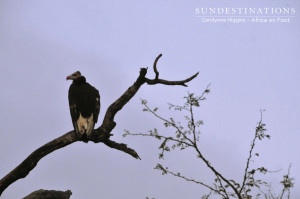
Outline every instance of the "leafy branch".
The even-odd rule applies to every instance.
[[[246,199],[252,198],[251,193],[253,194],[254,188],[256,188],[267,198],[272,195],[262,191],[262,187],[270,187],[269,183],[263,181],[255,178],[255,173],[260,173],[264,174],[272,172],[264,167],[260,167],[255,169],[250,169],[250,164],[253,160],[253,155],[258,156],[260,155],[257,153],[253,154],[254,149],[258,140],[262,140],[266,138],[270,139],[270,135],[266,133],[266,126],[263,122],[263,110],[260,110],[260,119],[255,129],[254,137],[251,143],[241,184],[233,180],[226,177],[212,164],[198,147],[198,143],[200,139],[200,128],[204,121],[195,119],[194,109],[199,108],[202,101],[206,99],[205,95],[210,93],[209,84],[206,89],[202,92],[200,96],[198,97],[191,93],[184,97],[185,101],[184,105],[179,105],[169,104],[169,110],[182,111],[189,113],[183,117],[188,121],[185,126],[180,122],[175,121],[172,117],[167,119],[158,113],[158,108],[150,108],[146,100],[141,100],[141,104],[144,106],[143,111],[151,114],[163,122],[163,123],[166,128],[170,128],[174,130],[174,136],[167,136],[160,134],[156,128],[145,133],[132,133],[126,129],[124,136],[143,136],[155,138],[161,141],[159,148],[160,152],[158,158],[163,159],[166,153],[177,148],[184,151],[187,148],[192,148],[196,153],[198,158],[202,160],[209,169],[215,176],[215,180],[212,185],[184,176],[178,172],[174,172],[159,164],[154,168],[162,171],[162,174],[170,174],[176,177],[204,186],[210,190],[210,194],[203,196],[203,198],[209,198],[212,194],[216,194],[225,199],[233,198]],[[289,172],[281,183],[284,187],[280,199],[287,191],[289,199],[290,190],[293,186],[293,178],[289,178]],[[255,196],[258,198],[260,193]]]

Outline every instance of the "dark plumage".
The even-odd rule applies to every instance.
[[[95,123],[97,123],[98,117],[100,110],[100,98],[99,91],[88,83],[86,82],[86,78],[78,71],[71,75],[66,78],[68,80],[74,80],[69,89],[69,97],[68,95],[69,101],[70,111],[73,124],[75,130],[81,137],[84,133],[89,137],[91,133],[94,128]]]

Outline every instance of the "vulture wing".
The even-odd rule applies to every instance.
[[[95,108],[93,112],[94,117],[93,120],[94,118],[94,123],[97,123],[99,114],[100,112],[100,97],[99,92],[96,88],[95,90],[95,96],[96,94],[95,103]]]
[[[80,112],[79,112],[77,107],[75,103],[71,104],[71,103],[69,104],[70,112],[71,116],[73,125],[76,133],[79,134],[79,130],[78,126],[77,121],[80,115]]]
[[[78,101],[78,94],[77,96],[78,91],[78,87],[73,84],[72,83],[69,89],[69,107],[72,121],[75,131],[75,132],[79,134],[79,128],[77,122],[78,118],[79,120],[80,113],[80,109]]]

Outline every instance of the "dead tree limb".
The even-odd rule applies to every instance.
[[[161,53],[156,59],[154,63],[153,69],[156,75],[155,79],[149,79],[145,77],[147,73],[147,68],[141,68],[140,73],[137,79],[132,86],[127,89],[123,94],[123,95],[110,105],[107,110],[101,126],[93,131],[91,137],[87,138],[81,138],[73,131],[71,131],[58,138],[55,139],[39,148],[32,153],[19,165],[8,174],[0,180],[0,196],[6,188],[16,181],[27,176],[32,169],[34,169],[37,164],[41,159],[47,155],[52,152],[75,142],[80,141],[86,142],[91,141],[95,143],[101,142],[105,144],[109,147],[122,151],[132,156],[137,159],[140,159],[136,151],[132,149],[127,147],[126,144],[121,143],[117,143],[109,139],[112,131],[116,125],[114,118],[118,111],[120,111],[123,107],[137,92],[141,86],[145,83],[152,85],[158,84],[173,85],[178,85],[187,86],[186,83],[190,81],[196,77],[198,73],[184,80],[180,81],[171,81],[167,80],[159,79],[159,74],[156,65],[158,60],[162,55]]]
[[[35,191],[30,194],[22,199],[54,199],[52,198],[59,199],[69,199],[72,194],[73,193],[69,190],[65,191],[49,190],[45,190],[42,189]]]

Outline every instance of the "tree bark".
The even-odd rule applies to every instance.
[[[30,194],[22,199],[70,199],[70,197],[72,194],[73,193],[69,190],[65,191],[66,192],[62,191],[50,190],[45,190],[42,189],[35,191]]]

